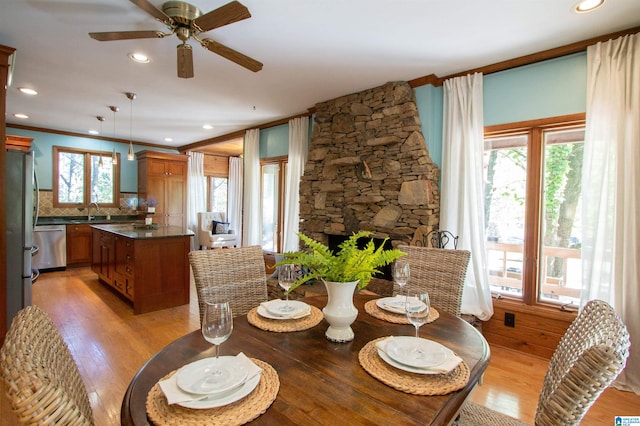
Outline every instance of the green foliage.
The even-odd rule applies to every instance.
[[[300,233],[299,237],[308,247],[308,251],[290,252],[284,253],[284,259],[275,265],[279,266],[285,264],[295,264],[308,268],[311,272],[305,276],[298,279],[290,288],[289,292],[308,280],[320,278],[324,281],[343,282],[352,282],[358,280],[358,289],[363,289],[368,285],[373,275],[381,272],[378,268],[391,263],[398,258],[407,254],[397,249],[384,250],[384,243],[387,239],[376,249],[373,240],[369,240],[363,249],[358,249],[358,239],[365,237],[369,237],[372,233],[368,231],[361,231],[353,234],[338,246],[339,250],[335,253],[326,246]]]

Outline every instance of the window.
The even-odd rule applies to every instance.
[[[103,207],[119,207],[119,166],[112,165],[112,156],[111,152],[89,151],[71,148],[53,147],[54,158],[53,185],[54,207],[86,206],[93,201]],[[120,163],[119,154],[117,154],[118,164]]]
[[[279,157],[263,161],[261,165],[261,181],[262,189],[261,193],[262,223],[262,248],[267,251],[280,252],[282,248],[282,235],[284,219],[283,210],[287,157]]]
[[[228,178],[218,177],[207,177],[206,184],[209,189],[207,189],[208,199],[207,203],[208,205],[208,211],[227,213],[228,182]]]
[[[582,159],[584,135],[584,121],[571,116],[538,121],[527,125],[519,123],[485,129],[485,150],[484,159],[485,181],[485,219],[491,292],[500,296],[522,299],[526,304],[579,304],[581,284],[580,214]]]

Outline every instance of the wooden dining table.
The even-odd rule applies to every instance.
[[[355,336],[354,340],[344,343],[332,343],[324,335],[328,325],[323,319],[316,327],[302,331],[281,333],[262,330],[250,324],[246,315],[234,318],[234,328],[231,337],[221,345],[221,355],[234,355],[240,352],[270,364],[277,372],[280,382],[280,387],[276,399],[266,411],[249,424],[269,424],[341,424],[446,425],[454,421],[461,406],[478,383],[489,362],[490,355],[489,346],[481,333],[461,318],[441,311],[438,319],[421,327],[420,336],[440,343],[449,348],[462,358],[469,368],[469,380],[462,389],[445,395],[433,396],[414,395],[393,389],[367,373],[359,363],[358,352],[370,341],[386,336],[414,335],[413,325],[396,324],[377,319],[365,312],[364,303],[379,296],[356,294],[353,301],[360,313],[352,326]],[[214,347],[203,339],[199,329],[174,341],[155,354],[136,374],[125,393],[121,409],[121,423],[126,426],[150,424],[145,407],[147,395],[155,384],[167,374],[191,362],[214,355]],[[320,308],[326,305],[327,296],[315,296],[303,300],[309,304]]]

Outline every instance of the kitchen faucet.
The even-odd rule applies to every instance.
[[[96,214],[99,210],[99,205],[95,202],[91,202],[87,207],[87,220],[90,221],[93,219],[95,219],[95,216],[91,216],[90,211],[91,206],[94,205],[95,205],[96,210]]]

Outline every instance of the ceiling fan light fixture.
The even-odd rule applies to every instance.
[[[575,10],[578,13],[584,13],[592,11],[602,6],[603,5],[605,0],[582,0],[576,5]]]
[[[189,44],[184,43],[177,46],[177,71],[178,77],[183,78],[193,78],[194,76],[193,58],[192,49]]]

